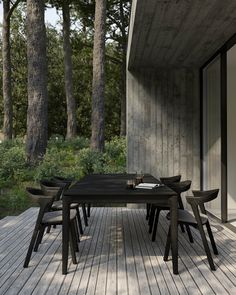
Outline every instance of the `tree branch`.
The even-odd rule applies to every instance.
[[[114,23],[115,23],[120,30],[122,30],[121,24],[114,18],[109,14],[107,16],[108,20],[109,19]]]
[[[122,60],[118,58],[108,55],[110,54],[105,54],[105,58],[106,58],[112,62],[116,64],[122,64]],[[83,41],[82,45],[84,46],[92,49],[93,47],[91,43],[91,45],[87,43],[84,43]]]
[[[20,1],[21,2],[23,0],[16,0],[15,2],[11,7],[7,15],[6,20],[9,20],[13,12],[18,5]]]

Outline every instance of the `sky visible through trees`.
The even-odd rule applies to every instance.
[[[59,12],[59,16],[55,8],[47,8],[45,12],[45,20],[46,24],[51,24],[49,25],[60,27],[59,21],[60,19],[61,12]],[[0,3],[0,23],[2,23],[2,18],[3,12],[2,3]]]
[[[125,127],[126,113],[125,105],[126,97],[125,90],[127,37],[130,8],[130,0],[108,0],[103,19],[104,26],[103,41],[105,46],[101,61],[104,69],[102,76],[106,77],[101,84],[104,89],[95,95],[103,98],[104,110],[95,121],[96,125],[91,123],[91,117],[94,106],[92,99],[94,94],[93,87],[94,68],[93,63],[94,58],[93,53],[94,46],[100,50],[99,40],[94,40],[96,29],[95,7],[100,6],[103,0],[99,0],[95,3],[70,2],[69,13],[65,19],[65,7],[60,0],[51,0],[46,2],[46,9],[41,11],[41,20],[45,11],[46,36],[45,40],[46,53],[38,53],[38,56],[46,55],[46,65],[43,77],[47,80],[46,85],[48,96],[44,103],[48,105],[48,124],[47,130],[48,138],[57,135],[73,139],[76,135],[91,138],[93,126],[100,130],[98,124],[100,116],[103,122],[104,134],[98,138],[110,139],[115,136],[123,136],[127,133]],[[27,93],[27,86],[34,75],[29,75],[29,59],[27,47],[30,43],[28,32],[32,28],[28,24],[28,15],[26,9],[26,4],[38,5],[45,2],[40,0],[29,0],[25,3],[18,0],[12,2],[6,0],[4,8],[0,0],[0,23],[2,23],[2,36],[0,43],[3,58],[0,62],[3,69],[0,79],[2,87],[0,94],[0,131],[4,135],[4,139],[9,139],[17,137],[25,137],[29,127],[27,111],[29,104],[29,90]],[[68,99],[73,96],[76,103],[72,105]],[[72,126],[77,126],[74,132],[68,133]],[[71,109],[73,109],[74,125],[72,123]],[[9,73],[11,69],[12,74],[7,76],[3,73]],[[65,45],[65,39],[67,45],[71,42],[71,48]],[[35,28],[41,28],[41,24],[37,26],[33,24]],[[74,81],[70,86],[66,81]],[[96,102],[95,109],[99,108]],[[8,105],[12,106],[9,112]],[[67,70],[71,69],[72,75]],[[12,13],[8,13],[10,7]],[[55,8],[50,8],[52,4]],[[11,60],[7,59],[10,55]]]

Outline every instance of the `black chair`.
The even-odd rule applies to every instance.
[[[152,232],[153,224],[154,221],[156,208],[159,205],[151,204],[147,204],[147,214],[146,219],[149,219],[148,223],[149,227],[149,233],[151,233]],[[177,176],[165,177],[160,178],[161,183],[168,185],[169,183],[176,182],[180,182],[181,176],[182,175],[175,175]],[[164,210],[168,210],[168,208],[166,209],[161,209]]]
[[[203,191],[193,191],[193,196],[187,196],[186,199],[192,208],[192,212],[185,210],[178,210],[178,222],[179,224],[191,226],[198,229],[200,233],[203,244],[207,257],[211,270],[215,270],[215,266],[213,260],[204,230],[203,225],[205,225],[210,239],[214,254],[218,256],[218,251],[214,239],[210,225],[204,203],[214,200],[218,195],[219,189],[213,189],[215,190]],[[164,256],[164,260],[167,261],[168,259],[171,239],[170,238],[170,226],[169,228]]]
[[[51,210],[54,211],[59,211],[63,209],[63,205],[61,199],[64,191],[70,186],[71,182],[67,181],[68,182],[64,182],[60,181],[58,182],[51,180],[42,180],[41,179],[40,184],[42,190],[45,195],[53,196],[54,198],[54,202],[52,203]],[[81,234],[83,234],[83,230],[79,209],[79,205],[78,203],[74,203],[70,205],[70,209],[72,209],[76,210],[77,214],[77,218],[79,229]],[[49,226],[47,231],[49,234],[50,228],[50,227]]]
[[[62,211],[51,211],[51,207],[54,200],[53,196],[44,195],[43,191],[39,189],[31,188],[27,188],[26,190],[28,194],[34,202],[38,203],[40,207],[38,215],[35,226],[30,243],[25,260],[24,265],[25,268],[28,267],[29,263],[33,250],[37,251],[40,244],[42,240],[46,227],[54,225],[62,225]],[[76,223],[76,211],[71,209],[70,214],[70,245],[73,263],[75,264],[77,263],[76,258],[76,254],[75,252],[79,250],[78,245],[78,231]]]
[[[191,185],[191,181],[190,180],[186,180],[186,181],[179,182],[175,182],[165,183],[166,185],[176,192],[178,196],[178,200],[179,208],[183,210],[184,208],[181,196],[181,193],[186,192],[190,189]],[[165,207],[157,205],[155,207],[155,219],[153,227],[152,236],[152,241],[155,241],[159,216],[161,210],[169,210],[169,207]],[[188,225],[186,225],[186,229],[191,243],[193,242],[193,238],[191,232],[191,231]],[[181,223],[180,225],[182,232],[186,232],[185,231],[184,227]]]
[[[90,217],[90,212],[91,204],[88,204],[88,209],[86,213],[86,207],[84,203],[81,204],[81,205],[83,213],[84,220],[85,226],[88,226],[88,218],[86,217]],[[54,176],[52,180],[53,180],[60,183],[61,182],[66,183],[70,183],[71,186],[71,183],[75,180],[72,178],[67,178],[59,176]]]

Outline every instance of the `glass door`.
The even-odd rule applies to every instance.
[[[227,207],[228,221],[236,225],[236,45],[235,45],[227,51]]]
[[[220,56],[218,56],[203,69],[203,189],[206,190],[218,188],[221,188],[221,61]],[[207,210],[216,216],[216,217],[221,218],[221,195],[220,192],[218,198],[213,201],[208,203]]]

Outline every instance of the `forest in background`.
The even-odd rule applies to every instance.
[[[128,24],[129,20],[130,1],[124,0],[123,1],[107,0],[106,37],[105,74],[105,139],[110,139],[121,134],[121,107],[122,99],[125,94],[124,85],[125,74],[124,65],[126,58],[126,51],[122,50],[127,43]],[[77,135],[90,138],[91,134],[91,106],[92,84],[93,42],[94,26],[94,15],[95,3],[90,4],[82,1],[77,1],[78,5],[71,5],[71,26],[70,37],[72,49],[73,75],[73,90],[76,103]],[[10,36],[11,48],[12,78],[13,125],[13,137],[26,136],[27,106],[27,48],[26,25],[26,4],[20,2],[11,17],[11,32]],[[49,138],[53,135],[57,134],[66,137],[67,119],[66,102],[64,81],[63,42],[63,33],[60,27],[46,26],[47,40],[48,86],[48,134]],[[0,125],[3,126],[3,109],[2,80],[0,86]],[[116,10],[120,1],[124,8],[124,19],[122,24],[120,17],[120,12]],[[125,35],[121,33],[121,29],[125,30]]]
[[[62,4],[68,3],[64,9],[63,24],[56,27],[46,25],[46,62],[41,70],[40,58],[44,58],[44,48],[40,51],[42,44],[36,37],[41,38],[39,31],[27,24],[27,17],[33,19],[35,11],[30,10],[30,4],[41,9],[41,14],[35,17],[43,26],[42,17],[44,1],[40,0],[15,1],[5,0],[5,9],[12,8],[9,22],[2,26],[2,36],[0,45],[2,50],[1,66],[3,70],[0,76],[0,122],[4,136],[0,143],[0,218],[7,215],[17,214],[32,205],[25,191],[26,186],[37,186],[40,179],[52,177],[56,175],[78,179],[89,173],[124,173],[126,169],[126,143],[125,136],[126,108],[126,52],[130,6],[130,0],[104,0],[88,1],[58,0],[46,1],[46,5],[52,5],[61,11]],[[105,10],[105,49],[103,53],[105,58],[99,61],[104,61],[105,81],[102,81],[103,75],[98,75],[98,91],[94,91],[94,85],[97,81],[94,77],[94,61],[96,48],[95,36],[95,3],[103,6],[103,18]],[[72,109],[76,115],[76,133],[68,135],[68,99],[66,91],[66,77],[65,50],[69,43],[71,47],[71,56],[73,85],[71,92],[75,100],[75,104]],[[99,131],[96,135],[99,142],[102,132],[96,119],[92,124],[92,112],[99,107],[99,100],[104,102],[104,112],[98,112],[105,122],[104,131],[105,142],[98,148],[92,146],[92,126]],[[47,80],[40,87],[39,96],[35,98],[32,94],[37,93],[37,81],[41,83],[45,73]],[[41,131],[42,126],[46,126],[46,145],[42,144]],[[65,29],[65,19],[68,21],[68,7],[70,19],[69,42],[65,42],[68,38],[68,25]],[[47,117],[42,111],[40,116],[37,109],[44,106],[44,101],[47,105]],[[6,46],[9,31],[10,52]],[[28,110],[33,101],[35,105],[33,112]],[[36,151],[27,149],[27,140],[30,147],[36,147]],[[32,122],[39,122],[43,122],[32,128]],[[40,52],[40,56],[35,55],[34,50]],[[10,125],[12,107],[12,131]],[[40,100],[45,94],[46,100]],[[105,86],[102,92],[100,85]],[[2,43],[5,35],[5,45]],[[43,125],[45,117],[47,124]],[[10,63],[8,63],[9,52],[10,56]],[[34,155],[31,159],[28,154]],[[37,29],[42,30],[39,25]],[[67,13],[65,17],[65,8]],[[47,89],[45,93],[45,84]]]

